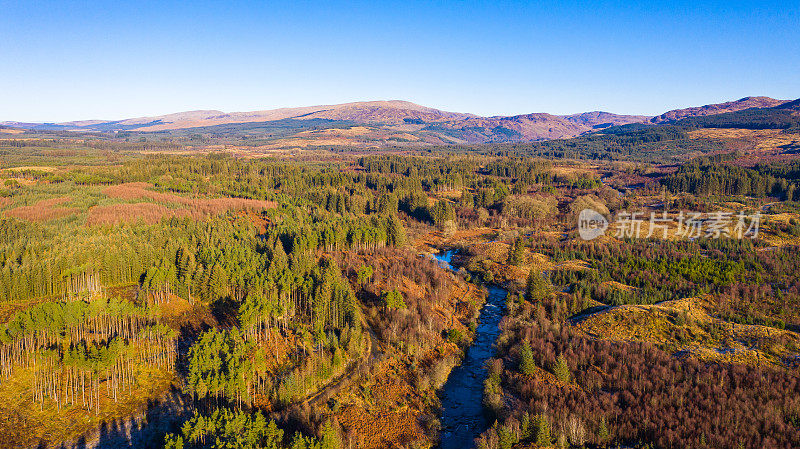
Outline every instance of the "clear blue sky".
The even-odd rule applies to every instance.
[[[58,121],[96,118],[113,119],[199,109],[237,111],[379,99],[402,99],[447,110],[488,115],[507,115],[532,112],[570,113],[594,110],[636,114],[657,114],[670,109],[759,95],[787,98],[800,98],[800,0],[767,1],[483,2],[346,2],[128,1],[0,1],[0,120]]]

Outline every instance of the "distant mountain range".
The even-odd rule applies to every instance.
[[[755,97],[746,97],[738,100],[722,103],[689,108],[672,110],[651,119],[651,123],[661,123],[678,120],[689,117],[704,116],[733,112],[753,108],[770,108],[775,107],[787,102],[789,100],[779,100],[768,97],[760,96]]]
[[[790,101],[764,97],[746,97],[735,101],[669,111],[656,117],[633,115],[622,115],[598,111],[561,116],[544,113],[534,113],[521,115],[483,117],[472,114],[443,111],[400,100],[360,102],[258,111],[227,113],[215,110],[190,111],[160,116],[144,117],[113,121],[97,120],[51,123],[0,122],[0,125],[35,130],[57,130],[91,132],[105,132],[126,131],[151,133],[181,130],[215,133],[222,129],[230,132],[232,125],[247,124],[238,128],[252,130],[255,124],[279,123],[285,128],[287,123],[296,123],[296,137],[291,144],[298,145],[297,140],[316,136],[317,141],[344,144],[356,134],[360,143],[367,145],[372,141],[430,144],[508,142],[523,142],[573,137],[608,127],[634,123],[657,124],[685,119],[739,111],[751,108],[772,108]],[[341,128],[358,127],[360,131],[344,136]],[[330,131],[320,140],[320,133]],[[312,123],[314,128],[302,125]],[[280,137],[287,138],[286,131]]]

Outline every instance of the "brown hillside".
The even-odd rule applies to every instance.
[[[762,96],[755,97],[745,97],[741,99],[724,103],[704,105],[704,106],[672,110],[651,119],[652,123],[660,123],[695,116],[705,116],[738,111],[751,108],[767,108],[779,106],[787,102],[787,100],[780,100]]]
[[[156,131],[236,123],[259,122],[287,119],[316,119],[347,120],[363,123],[380,123],[395,124],[404,123],[405,119],[420,120],[426,122],[468,118],[474,115],[442,111],[399,100],[381,101],[358,102],[332,105],[325,105],[246,112],[223,113],[219,111],[196,111],[156,117],[149,117],[126,120],[119,123],[126,125],[148,124],[159,120],[163,123],[136,128],[140,131]]]
[[[647,122],[651,117],[647,116],[631,115],[622,115],[599,111],[588,112],[562,116],[560,116],[574,123],[592,128],[597,128],[609,126],[618,126],[633,123]]]

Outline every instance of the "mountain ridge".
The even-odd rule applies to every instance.
[[[796,102],[756,96],[727,102],[667,111],[659,116],[625,115],[601,111],[593,111],[564,115],[556,115],[542,112],[505,116],[480,116],[475,114],[446,111],[402,100],[380,100],[238,112],[225,112],[213,109],[187,111],[161,115],[130,118],[119,120],[90,120],[50,123],[0,122],[1,125],[37,130],[52,130],[102,132],[130,131],[147,133],[194,129],[211,130],[222,125],[270,123],[288,120],[313,122],[315,128],[325,128],[328,121],[340,127],[348,123],[371,127],[377,134],[398,133],[417,133],[423,141],[431,143],[450,141],[454,143],[523,142],[569,138],[610,127],[634,123],[657,124],[676,121],[689,117],[699,117],[739,111],[751,108],[771,108]]]
[[[235,112],[225,112],[217,110],[194,110],[154,116],[147,116],[115,120],[90,120],[47,123],[15,122],[11,121],[1,122],[6,125],[28,127],[47,125],[63,128],[91,128],[101,124],[116,124],[122,127],[133,127],[137,131],[149,132],[236,123],[244,123],[290,119],[314,119],[347,120],[363,123],[382,123],[395,125],[422,121],[426,123],[448,121],[487,120],[493,121],[514,120],[529,120],[533,117],[549,117],[555,120],[564,120],[577,124],[590,127],[602,122],[611,122],[618,124],[642,121],[650,117],[621,115],[600,111],[588,112],[562,116],[539,112],[507,116],[481,116],[469,113],[452,112],[424,106],[403,100],[379,100],[344,103],[340,104],[281,108],[266,110]]]
[[[709,104],[701,106],[670,110],[660,115],[653,117],[650,121],[655,124],[679,120],[683,118],[690,117],[713,115],[731,112],[736,112],[747,109],[754,108],[770,108],[779,106],[791,100],[780,100],[769,97],[761,96],[749,96],[735,100],[721,103]]]

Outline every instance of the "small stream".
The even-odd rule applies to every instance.
[[[441,417],[442,431],[439,449],[468,449],[474,447],[474,440],[492,424],[486,418],[482,404],[483,383],[487,376],[485,362],[494,355],[493,345],[499,334],[498,326],[503,316],[507,291],[499,287],[489,286],[487,300],[481,311],[474,341],[468,349],[461,365],[453,369],[440,393],[443,412]],[[442,266],[453,269],[450,263],[455,251],[450,250],[434,256]]]

